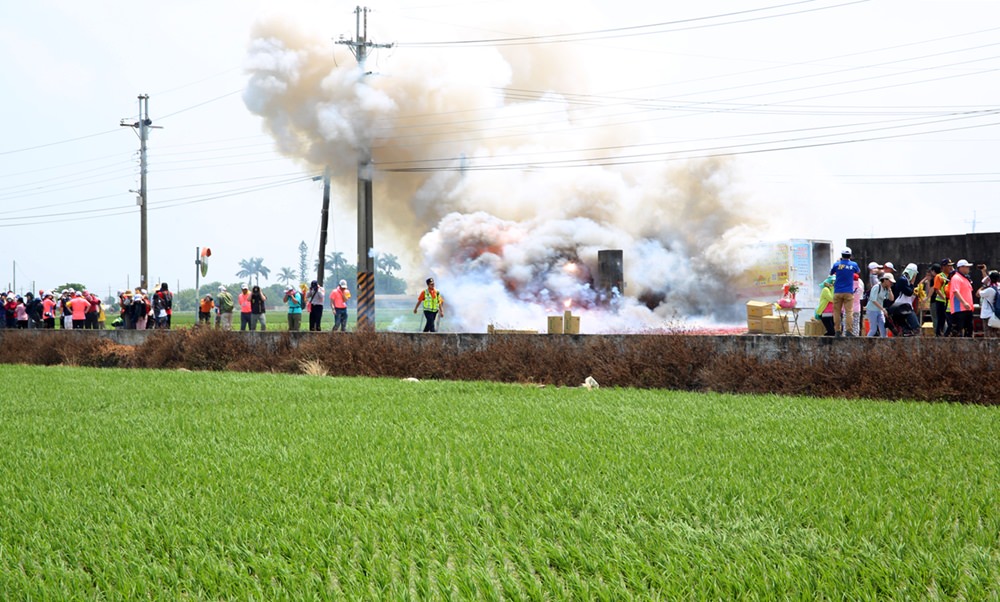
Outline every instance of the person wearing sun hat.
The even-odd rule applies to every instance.
[[[821,283],[821,291],[818,303],[814,313],[814,317],[822,322],[826,330],[824,336],[835,336],[834,307],[834,296],[835,276],[830,276]]]
[[[225,286],[219,286],[216,307],[216,327],[228,331],[232,330],[232,322],[235,305],[235,301],[232,295]]]
[[[951,336],[973,337],[973,315],[974,309],[972,284],[969,274],[972,264],[963,258],[956,263],[956,271],[949,282],[949,300],[948,307],[952,314]]]
[[[303,302],[301,293],[291,286],[285,288],[283,301],[288,304],[288,330],[293,332],[300,330],[304,303]]]
[[[877,262],[873,261],[868,264],[868,269],[869,275],[867,287],[869,291],[879,284],[879,280],[883,266]]]
[[[892,289],[895,300],[889,309],[889,314],[895,324],[903,326],[903,336],[914,336],[920,332],[920,323],[915,312],[914,301],[916,296],[913,282],[918,272],[917,264],[910,263],[905,268],[893,286]]]
[[[891,272],[887,272],[881,276],[879,286],[874,289],[870,292],[868,304],[866,308],[869,324],[868,337],[886,337],[887,335],[885,319],[887,315],[887,311],[886,304],[894,300],[891,286],[895,283],[895,278]]]

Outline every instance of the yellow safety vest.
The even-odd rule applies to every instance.
[[[441,301],[441,296],[439,291],[436,291],[432,294],[429,289],[424,291],[423,309],[426,311],[430,311],[434,312],[438,311]]]

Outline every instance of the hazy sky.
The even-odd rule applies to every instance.
[[[372,82],[401,82],[414,73],[504,95],[505,110],[517,110],[520,97],[534,108],[543,93],[572,108],[575,126],[588,128],[583,110],[601,111],[605,138],[616,141],[606,149],[575,141],[573,131],[539,142],[538,155],[510,160],[494,145],[490,177],[517,183],[523,174],[560,170],[552,161],[571,157],[677,165],[714,156],[729,156],[727,186],[767,224],[756,234],[762,239],[812,238],[830,240],[839,248],[847,237],[928,235],[966,232],[999,230],[1000,2],[951,0],[673,1],[540,2],[416,0],[370,3],[369,34],[372,41],[398,46],[373,52],[368,65]],[[118,121],[136,119],[138,95],[146,92],[155,129],[149,141],[150,281],[193,286],[195,247],[210,246],[214,253],[207,280],[234,281],[239,259],[260,256],[272,271],[298,266],[298,244],[304,240],[310,246],[310,270],[319,238],[321,184],[310,179],[320,168],[283,155],[245,99],[253,24],[275,22],[334,50],[334,40],[354,35],[354,4],[332,1],[175,0],[170,2],[38,1],[5,3],[0,10],[0,71],[4,85],[0,155],[0,287],[13,283],[15,262],[18,291],[78,281],[98,290],[117,289],[139,278],[139,215],[131,189],[138,189],[138,138]],[[392,230],[375,224],[375,249],[400,255],[409,281],[422,282],[426,261],[415,241],[435,223],[420,221],[420,202],[396,199],[391,205],[376,197],[376,217],[405,205]],[[353,178],[338,175],[329,248],[356,258]],[[423,104],[419,115],[454,133],[475,127],[475,137],[503,137],[511,125],[473,120],[455,109],[436,115]],[[393,96],[395,114],[407,117],[420,98]],[[473,40],[506,39],[502,53]],[[412,215],[415,232],[401,235],[399,221]],[[385,183],[403,175],[387,172],[375,176]],[[339,49],[337,68],[351,65]],[[631,218],[648,219],[640,205]],[[498,80],[482,74],[511,71]]]

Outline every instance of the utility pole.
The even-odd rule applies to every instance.
[[[328,166],[324,171],[323,180],[323,201],[321,215],[321,227],[319,247],[318,270],[317,280],[323,287],[325,278],[325,257],[329,215],[330,194],[331,190],[330,169]]]
[[[124,118],[119,124],[124,127],[131,127],[136,131],[140,141],[140,191],[130,191],[138,193],[137,202],[140,208],[140,287],[144,289],[148,288],[148,268],[147,207],[148,203],[147,188],[147,144],[149,129],[155,127],[159,130],[160,126],[152,126],[152,122],[148,115],[148,94],[138,95],[139,107],[139,120],[128,124]]]
[[[374,308],[375,298],[372,209],[373,205],[372,190],[373,167],[371,163],[371,148],[362,148],[360,152],[357,181],[358,201],[357,217],[358,221],[357,327],[359,331],[375,331],[375,324]],[[360,84],[367,75],[365,64],[369,48],[391,48],[393,44],[375,44],[367,40],[367,15],[370,9],[357,6],[355,10],[356,18],[356,37],[354,41],[341,40],[336,43],[350,46],[361,72]]]
[[[976,230],[977,220],[976,211],[974,211],[972,220],[965,220],[965,224],[966,223],[971,225],[971,234],[975,234]]]

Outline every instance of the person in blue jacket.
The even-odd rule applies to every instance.
[[[860,268],[852,259],[852,250],[848,247],[844,247],[841,253],[841,259],[834,263],[829,274],[835,277],[834,288],[833,309],[835,337],[852,336],[851,326],[853,322],[854,274],[860,274]]]

